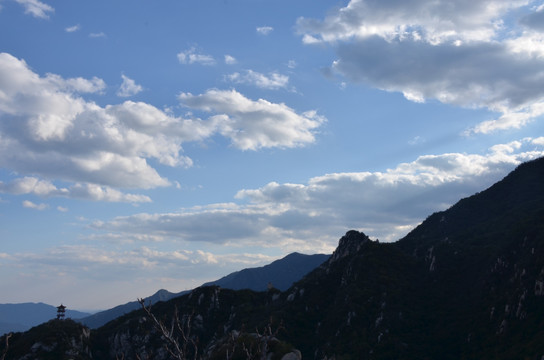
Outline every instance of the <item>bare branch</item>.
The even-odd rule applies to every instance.
[[[1,356],[0,355],[0,360],[4,360],[8,351],[9,347],[9,339],[12,337],[13,333],[10,333],[5,335],[5,348]]]
[[[152,321],[154,327],[163,337],[166,341],[165,348],[172,357],[179,360],[186,360],[188,355],[188,345],[191,344],[194,350],[194,355],[193,359],[197,360],[198,350],[197,343],[194,338],[190,336],[191,322],[194,312],[182,320],[180,318],[177,306],[175,308],[174,315],[171,322],[170,329],[168,329],[162,321],[159,321],[151,311],[151,304],[145,306],[145,300],[142,298],[137,300],[146,314]],[[176,335],[176,329],[181,337],[181,344],[179,339]]]

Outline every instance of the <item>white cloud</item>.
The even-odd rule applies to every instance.
[[[148,104],[128,102],[103,108],[78,96],[77,91],[96,91],[102,88],[103,81],[64,80],[57,76],[49,75],[43,78],[31,71],[24,61],[19,60],[8,54],[0,54],[0,73],[3,80],[0,86],[0,165],[23,174],[36,174],[48,179],[55,179],[108,186],[132,188],[147,188],[170,185],[169,181],[161,176],[147,163],[146,158],[154,158],[168,166],[190,166],[191,160],[180,154],[180,142],[199,140],[209,135],[213,129],[210,124],[196,120],[188,120],[172,117]]]
[[[54,13],[54,8],[49,5],[38,0],[14,0],[18,3],[25,7],[25,13],[34,16],[34,17],[48,19],[49,17],[49,13]]]
[[[260,88],[267,89],[273,89],[286,88],[288,84],[289,80],[289,76],[280,74],[276,72],[272,72],[267,75],[251,70],[246,70],[245,74],[241,74],[237,72],[226,76],[231,82],[239,83],[243,83],[252,85]]]
[[[230,241],[249,239],[258,236],[264,222],[260,220],[261,214],[246,209],[242,209],[232,204],[217,204],[208,208],[197,208],[181,213],[149,214],[143,213],[125,217],[118,217],[107,223],[100,222],[93,225],[96,229],[116,232],[121,231],[126,238],[132,233],[142,233],[159,236],[164,240],[171,238],[186,241],[203,241],[215,243],[223,243]],[[135,225],[134,231],[125,231]]]
[[[60,212],[68,212],[68,208],[60,206],[57,206],[57,210]]]
[[[500,114],[497,119],[475,127],[469,132],[488,132],[500,129],[518,128],[542,115],[542,107],[544,103],[544,89],[541,85],[544,78],[544,37],[534,27],[535,19],[541,17],[541,9],[527,9],[528,1],[487,0],[474,2],[462,1],[454,2],[441,0],[431,3],[421,0],[398,2],[375,2],[364,0],[351,0],[347,6],[333,12],[322,21],[302,18],[298,20],[298,29],[306,43],[325,42],[335,47],[338,57],[331,68],[351,81],[364,83],[379,89],[402,93],[408,100],[422,102],[428,99],[436,99],[444,103],[473,108],[484,108]],[[522,31],[517,22],[510,19],[514,12],[532,12],[521,21],[533,27],[531,31]]]
[[[182,64],[198,64],[210,66],[215,65],[216,61],[211,55],[201,54],[196,53],[196,48],[193,47],[189,49],[184,51],[177,54],[178,61]]]
[[[531,58],[544,58],[544,32],[532,31],[524,31],[521,35],[515,38],[508,39],[504,41],[507,50],[512,53],[524,56]]]
[[[281,147],[288,148],[302,146],[315,141],[314,131],[326,120],[312,111],[298,114],[292,109],[283,104],[272,103],[262,99],[255,101],[251,100],[234,90],[229,91],[212,89],[201,95],[193,95],[189,93],[183,93],[178,96],[184,106],[217,114],[210,119],[216,122],[220,133],[224,136],[230,138],[236,148],[247,150],[255,150],[268,147]]]
[[[229,65],[232,65],[237,63],[237,59],[230,55],[225,55],[224,58],[225,63]]]
[[[104,32],[101,32],[97,33],[90,33],[89,36],[91,38],[103,38],[107,37],[105,33]]]
[[[151,202],[150,198],[143,195],[123,193],[115,189],[109,187],[92,184],[75,184],[67,188],[58,188],[49,181],[43,180],[33,177],[25,177],[15,179],[9,183],[0,182],[0,192],[12,194],[16,195],[31,194],[46,198],[53,197],[60,197],[80,199],[96,201],[117,202],[129,202],[136,203]]]
[[[22,203],[23,207],[37,210],[42,211],[48,208],[48,205],[43,203],[39,204],[36,204],[28,200],[24,200]]]
[[[15,180],[8,184],[4,184],[3,182],[0,182],[0,192],[1,192],[19,195],[22,194],[34,194],[40,196],[47,196],[53,193],[61,194],[61,193],[65,192],[56,188],[51,182],[47,181],[40,180],[36,178],[32,177],[23,177]]]
[[[205,242],[235,246],[258,246],[278,248],[288,251],[328,252],[333,250],[340,235],[349,229],[360,229],[371,237],[386,241],[398,240],[427,216],[436,211],[444,210],[462,198],[483,190],[499,180],[521,163],[544,155],[544,139],[527,139],[494,146],[484,155],[454,153],[421,156],[412,162],[399,164],[394,168],[381,172],[332,173],[312,178],[305,184],[281,184],[273,182],[257,189],[240,190],[235,198],[250,202],[245,204],[215,204],[203,207],[188,208],[174,213],[140,214],[116,218],[106,222],[98,222],[93,225],[95,229],[127,238],[143,233],[159,237],[163,240]]]
[[[534,139],[533,142],[535,145],[544,146],[544,137],[541,137]]]
[[[91,79],[85,79],[80,77],[74,78],[64,79],[58,75],[47,73],[45,79],[46,81],[50,83],[52,87],[56,87],[63,90],[71,92],[82,93],[101,93],[106,87],[106,83],[102,79],[95,77]]]
[[[257,27],[256,30],[259,34],[265,35],[265,36],[271,33],[274,29],[273,27],[267,26],[263,26],[261,27]]]
[[[413,146],[416,145],[427,142],[426,141],[426,140],[420,136],[416,136],[409,141],[408,140],[408,144]]]
[[[470,135],[474,133],[489,133],[497,130],[501,130],[513,128],[520,128],[530,122],[534,119],[544,114],[544,101],[542,101],[531,105],[516,112],[506,112],[497,119],[485,121],[470,129],[465,132],[466,135]]]
[[[117,202],[144,203],[151,202],[151,200],[148,196],[136,194],[124,193],[110,187],[95,185],[97,184],[76,184],[69,189],[69,197],[96,201]]]
[[[237,148],[254,150],[265,147],[289,147],[302,146],[315,141],[314,132],[325,120],[312,112],[299,114],[285,105],[272,103],[265,100],[252,101],[235,91],[210,90],[202,95],[181,94],[180,99],[186,107],[216,113],[207,120],[180,118],[146,103],[129,101],[103,107],[81,97],[87,93],[100,93],[106,86],[102,79],[94,78],[90,80],[80,78],[65,79],[52,73],[42,77],[30,69],[25,62],[5,53],[0,54],[0,166],[20,174],[24,178],[11,184],[2,184],[4,191],[13,192],[26,186],[24,193],[32,193],[42,196],[61,196],[106,201],[146,202],[151,200],[146,196],[123,193],[116,189],[140,188],[145,189],[173,185],[170,181],[159,174],[149,161],[150,159],[171,167],[192,167],[192,159],[184,155],[181,145],[186,142],[202,141],[216,134],[228,137]],[[54,185],[55,180],[70,184],[60,189]]]
[[[116,94],[121,97],[129,97],[137,94],[143,90],[142,86],[137,84],[136,83],[133,79],[131,79],[123,74],[121,75],[123,80],[123,81],[121,85]]]
[[[76,24],[76,25],[68,27],[65,28],[65,31],[71,33],[71,32],[75,32],[81,29],[81,26],[78,24]]]
[[[459,40],[463,42],[478,41],[491,41],[502,29],[501,17],[506,15],[510,10],[515,10],[528,4],[528,0],[501,0],[459,1],[453,2],[446,0],[440,0],[431,2],[424,0],[417,0],[390,2],[380,2],[364,0],[351,0],[348,5],[333,12],[322,21],[311,19],[300,18],[297,22],[300,32],[317,41],[332,42],[357,38],[361,39],[376,36],[389,40],[397,39],[402,40],[407,39],[422,40],[433,44],[437,44]]]

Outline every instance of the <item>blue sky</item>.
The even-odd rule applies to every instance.
[[[433,212],[446,209],[461,198],[487,188],[522,162],[544,155],[544,2],[513,0],[402,1],[240,0],[94,1],[0,0],[0,283],[0,303],[39,301],[64,304],[73,309],[105,309],[161,290],[183,291],[243,268],[263,265],[291,252],[330,253],[346,230],[357,229],[380,241],[396,241]]]

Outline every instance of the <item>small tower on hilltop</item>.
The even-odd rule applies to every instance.
[[[61,304],[61,305],[57,307],[57,319],[60,320],[64,320],[65,318],[65,314],[66,306],[65,306]]]

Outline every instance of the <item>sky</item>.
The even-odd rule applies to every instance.
[[[49,0],[0,0],[0,303],[43,302],[80,310],[107,309],[164,289],[178,293],[244,268],[261,266],[295,251],[308,254],[332,252],[345,231],[356,229],[381,242],[397,241],[434,212],[444,210],[460,199],[486,189],[521,163],[544,155],[544,1],[519,0],[343,0],[165,0],[161,1]]]

